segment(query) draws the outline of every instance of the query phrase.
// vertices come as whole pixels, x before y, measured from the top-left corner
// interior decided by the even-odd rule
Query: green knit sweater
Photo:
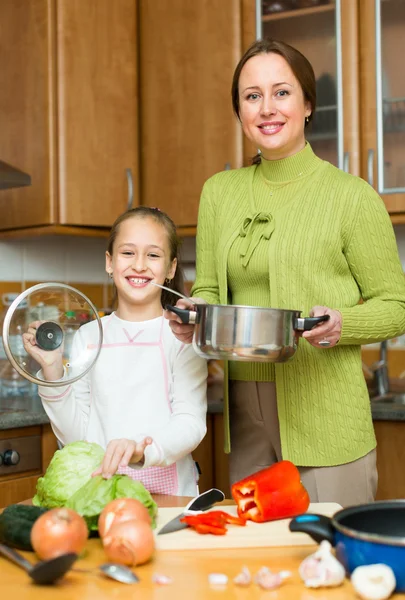
[[[218,173],[205,183],[200,203],[197,236],[197,272],[192,294],[204,298],[207,302],[225,304],[246,298],[250,305],[259,305],[267,297],[269,307],[299,310],[306,316],[314,305],[324,305],[340,311],[343,318],[342,334],[338,345],[330,349],[317,349],[302,339],[292,360],[272,366],[251,363],[246,367],[241,363],[232,365],[232,376],[238,379],[271,381],[275,376],[283,458],[302,466],[329,466],[347,463],[365,455],[376,446],[368,393],[361,367],[361,345],[394,337],[405,332],[405,279],[399,259],[395,237],[389,216],[380,197],[365,181],[343,172],[315,156],[308,143],[302,151],[291,157],[277,161],[262,161],[261,165]],[[230,452],[228,397],[228,369],[226,369],[224,406],[225,451]]]

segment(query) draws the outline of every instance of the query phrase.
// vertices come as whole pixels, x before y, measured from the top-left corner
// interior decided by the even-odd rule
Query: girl
[[[198,493],[196,470],[191,454],[206,434],[206,361],[196,355],[192,347],[177,341],[163,315],[163,306],[176,301],[176,296],[151,285],[151,281],[182,291],[182,276],[177,264],[179,243],[174,223],[166,214],[155,208],[139,207],[128,211],[118,218],[111,229],[106,256],[106,270],[116,286],[117,310],[102,320],[104,344],[95,365],[88,374],[71,386],[53,388],[39,387],[39,393],[57,438],[64,444],[78,440],[96,442],[106,449],[102,466],[94,473],[109,478],[116,472],[126,474],[143,482],[150,492],[157,493],[194,496]],[[24,336],[26,349],[41,365],[43,379],[56,380],[64,377],[60,352],[44,352],[35,345],[35,331],[40,322],[35,322]],[[97,324],[94,320],[80,328],[74,340],[75,348],[95,346]]]

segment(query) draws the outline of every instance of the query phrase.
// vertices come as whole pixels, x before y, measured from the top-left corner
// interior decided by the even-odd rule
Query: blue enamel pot
[[[307,513],[296,517],[291,520],[289,527],[291,531],[306,532],[317,542],[327,540],[335,547],[338,560],[342,563],[349,574],[358,566],[381,563],[390,566],[394,573],[397,583],[396,592],[405,592],[405,500],[391,500],[350,507],[339,511],[331,518],[321,515]]]

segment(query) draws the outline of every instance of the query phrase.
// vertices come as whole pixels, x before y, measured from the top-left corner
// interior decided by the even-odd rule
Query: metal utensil
[[[135,573],[128,567],[122,565],[111,563],[106,563],[99,566],[99,568],[106,576],[119,582],[129,584],[138,583],[139,579]]]
[[[181,522],[182,518],[187,515],[194,514],[207,510],[215,504],[224,500],[225,496],[223,492],[216,488],[212,488],[196,497],[188,503],[183,511],[160,529],[157,535],[160,535],[170,533],[187,528],[189,526],[185,523]]]
[[[153,281],[148,282],[155,286],[165,290],[173,294],[178,296],[183,299],[184,299],[193,304],[195,304],[195,302],[190,298],[184,295],[179,292],[168,287],[157,283]]]
[[[71,553],[62,555],[50,560],[38,562],[34,565],[27,560],[17,551],[3,544],[0,544],[0,553],[7,558],[25,570],[35,583],[42,584],[50,584],[61,578],[66,572],[70,570],[73,564],[78,557],[77,554]]]
[[[96,574],[100,571],[107,577],[119,582],[129,584],[139,583],[139,579],[137,575],[128,567],[120,564],[112,563],[104,563],[95,568],[90,568],[88,569],[79,567],[77,568],[73,568],[72,570],[77,573],[92,574]]]

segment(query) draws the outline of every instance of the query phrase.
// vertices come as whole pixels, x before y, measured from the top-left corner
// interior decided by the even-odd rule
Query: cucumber
[[[48,510],[40,507],[14,504],[6,507],[0,515],[0,542],[19,549],[31,551],[33,550],[30,539],[31,531],[34,524],[38,517]]]

